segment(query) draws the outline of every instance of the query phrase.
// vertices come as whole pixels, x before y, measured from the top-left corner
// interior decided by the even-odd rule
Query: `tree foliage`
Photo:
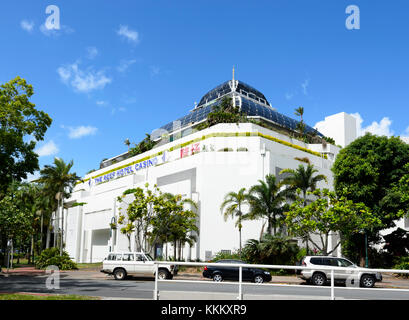
[[[392,221],[402,217],[406,208],[404,195],[398,191],[397,187],[408,169],[405,165],[409,162],[409,145],[403,142],[397,137],[392,137],[378,136],[367,133],[366,135],[357,139],[340,151],[332,169],[334,173],[334,184],[335,190],[338,195],[344,195],[355,202],[361,202],[371,209],[372,211],[382,222],[378,229],[393,227],[396,224]]]
[[[38,161],[38,156],[34,151],[37,141],[42,141],[46,131],[51,124],[52,120],[45,112],[38,110],[34,104],[29,101],[34,92],[33,87],[20,77],[17,77],[12,80],[0,86],[0,198],[4,195],[9,184],[13,181],[20,181],[27,178],[27,173],[32,173],[39,168]]]
[[[337,197],[335,193],[325,189],[322,190],[318,189],[308,193],[315,197],[315,200],[304,206],[303,204],[304,200],[300,196],[296,201],[291,204],[289,211],[285,213],[286,217],[285,221],[290,233],[297,236],[303,236],[308,235],[309,240],[323,255],[330,254],[340,245],[340,240],[331,250],[328,246],[329,235],[333,232],[339,232],[342,237],[358,233],[364,230],[378,227],[382,222],[362,203],[355,203],[344,196]],[[317,235],[320,240],[317,242],[311,235]]]
[[[287,207],[287,200],[293,199],[292,193],[287,189],[283,189],[281,183],[277,181],[276,177],[272,174],[266,175],[265,181],[259,180],[257,185],[252,186],[249,191],[248,198],[248,202],[250,205],[249,213],[245,217],[249,219],[256,219],[265,218],[267,221],[267,233],[272,234],[273,230],[276,235],[276,229],[283,223],[284,213]]]
[[[239,231],[239,251],[241,254],[242,247],[241,232],[242,228],[243,216],[243,212],[242,210],[244,205],[248,204],[248,196],[245,188],[241,188],[238,192],[230,192],[224,196],[224,200],[221,205],[220,209],[226,222],[229,217],[233,219],[237,218],[235,225]]]
[[[250,263],[261,264],[267,264],[290,265],[295,264],[299,250],[300,250],[296,243],[288,237],[281,235],[275,235],[265,234],[263,238],[260,241],[253,239],[248,240],[244,246],[242,255],[243,259]]]

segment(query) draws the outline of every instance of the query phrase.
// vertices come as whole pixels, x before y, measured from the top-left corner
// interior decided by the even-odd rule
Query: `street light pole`
[[[365,231],[365,267],[368,268],[368,242],[366,229]]]

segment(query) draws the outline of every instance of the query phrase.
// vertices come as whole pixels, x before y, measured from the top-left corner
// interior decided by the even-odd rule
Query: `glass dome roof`
[[[189,114],[167,124],[159,129],[165,130],[169,133],[173,132],[176,129],[182,129],[190,125],[203,121],[212,110],[214,106],[220,105],[221,97],[227,95],[231,96],[235,91],[236,97],[240,97],[241,101],[241,111],[249,116],[263,118],[294,132],[297,128],[298,121],[280,113],[275,110],[261,92],[246,84],[240,81],[226,81],[208,92],[202,97],[199,103]],[[323,135],[310,126],[306,125],[305,132],[315,132],[322,137]],[[179,123],[175,127],[175,122]]]

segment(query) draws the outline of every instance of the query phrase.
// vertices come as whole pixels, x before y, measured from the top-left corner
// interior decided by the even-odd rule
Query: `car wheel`
[[[158,278],[159,280],[163,280],[168,279],[169,276],[167,271],[165,270],[159,270],[158,273]]]
[[[259,275],[256,275],[254,278],[254,282],[259,284],[264,282],[264,280],[263,276]]]
[[[360,282],[362,287],[368,288],[372,288],[374,286],[375,282],[375,280],[373,276],[369,275],[363,275]]]
[[[212,276],[214,282],[219,282],[223,281],[223,278],[221,274],[217,273],[218,274],[214,274],[213,277]]]
[[[322,273],[318,272],[314,274],[311,280],[312,284],[318,286],[323,286],[326,282],[326,276]]]
[[[126,271],[124,269],[120,268],[114,271],[114,278],[117,280],[124,280],[126,277]]]

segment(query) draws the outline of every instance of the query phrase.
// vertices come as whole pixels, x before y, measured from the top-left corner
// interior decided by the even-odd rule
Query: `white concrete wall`
[[[171,147],[196,138],[200,138],[212,133],[248,132],[265,134],[311,149],[307,144],[253,124],[220,124],[159,147],[137,156],[92,173],[83,178],[93,177],[158,152],[168,150],[166,156],[167,162],[160,165],[139,170],[126,176],[103,183],[89,185],[88,181],[77,186],[71,200],[87,203],[82,206],[82,216],[76,207],[68,210],[71,218],[68,222],[67,249],[71,256],[82,262],[98,261],[114,242],[112,238],[107,243],[106,236],[112,216],[117,216],[121,205],[114,202],[127,188],[142,187],[147,182],[152,186],[158,182],[162,191],[182,194],[188,198],[196,197],[199,203],[200,225],[199,241],[191,250],[184,248],[183,257],[199,258],[204,260],[206,251],[210,251],[214,254],[221,250],[237,250],[239,246],[239,234],[235,224],[235,220],[229,219],[225,221],[219,208],[225,195],[231,191],[238,192],[241,187],[248,189],[269,173],[276,174],[277,170],[287,168],[295,168],[304,163],[294,159],[296,157],[308,157],[314,166],[329,179],[329,184],[320,183],[319,187],[332,188],[332,174],[330,170],[332,162],[315,155],[257,136],[212,137],[199,141],[200,147],[206,146],[207,152],[202,152],[182,158],[180,148],[170,151]],[[249,239],[259,239],[263,221],[245,221],[242,227],[242,246]],[[113,249],[117,251],[128,251],[128,239],[117,229],[116,234],[116,244]],[[233,149],[233,152],[220,152],[216,151],[227,147]],[[237,148],[247,148],[248,151],[237,152]],[[173,254],[172,246],[169,246],[168,254]],[[132,251],[135,242],[132,237]],[[265,149],[265,155],[260,153]],[[332,152],[337,152],[338,147]]]

